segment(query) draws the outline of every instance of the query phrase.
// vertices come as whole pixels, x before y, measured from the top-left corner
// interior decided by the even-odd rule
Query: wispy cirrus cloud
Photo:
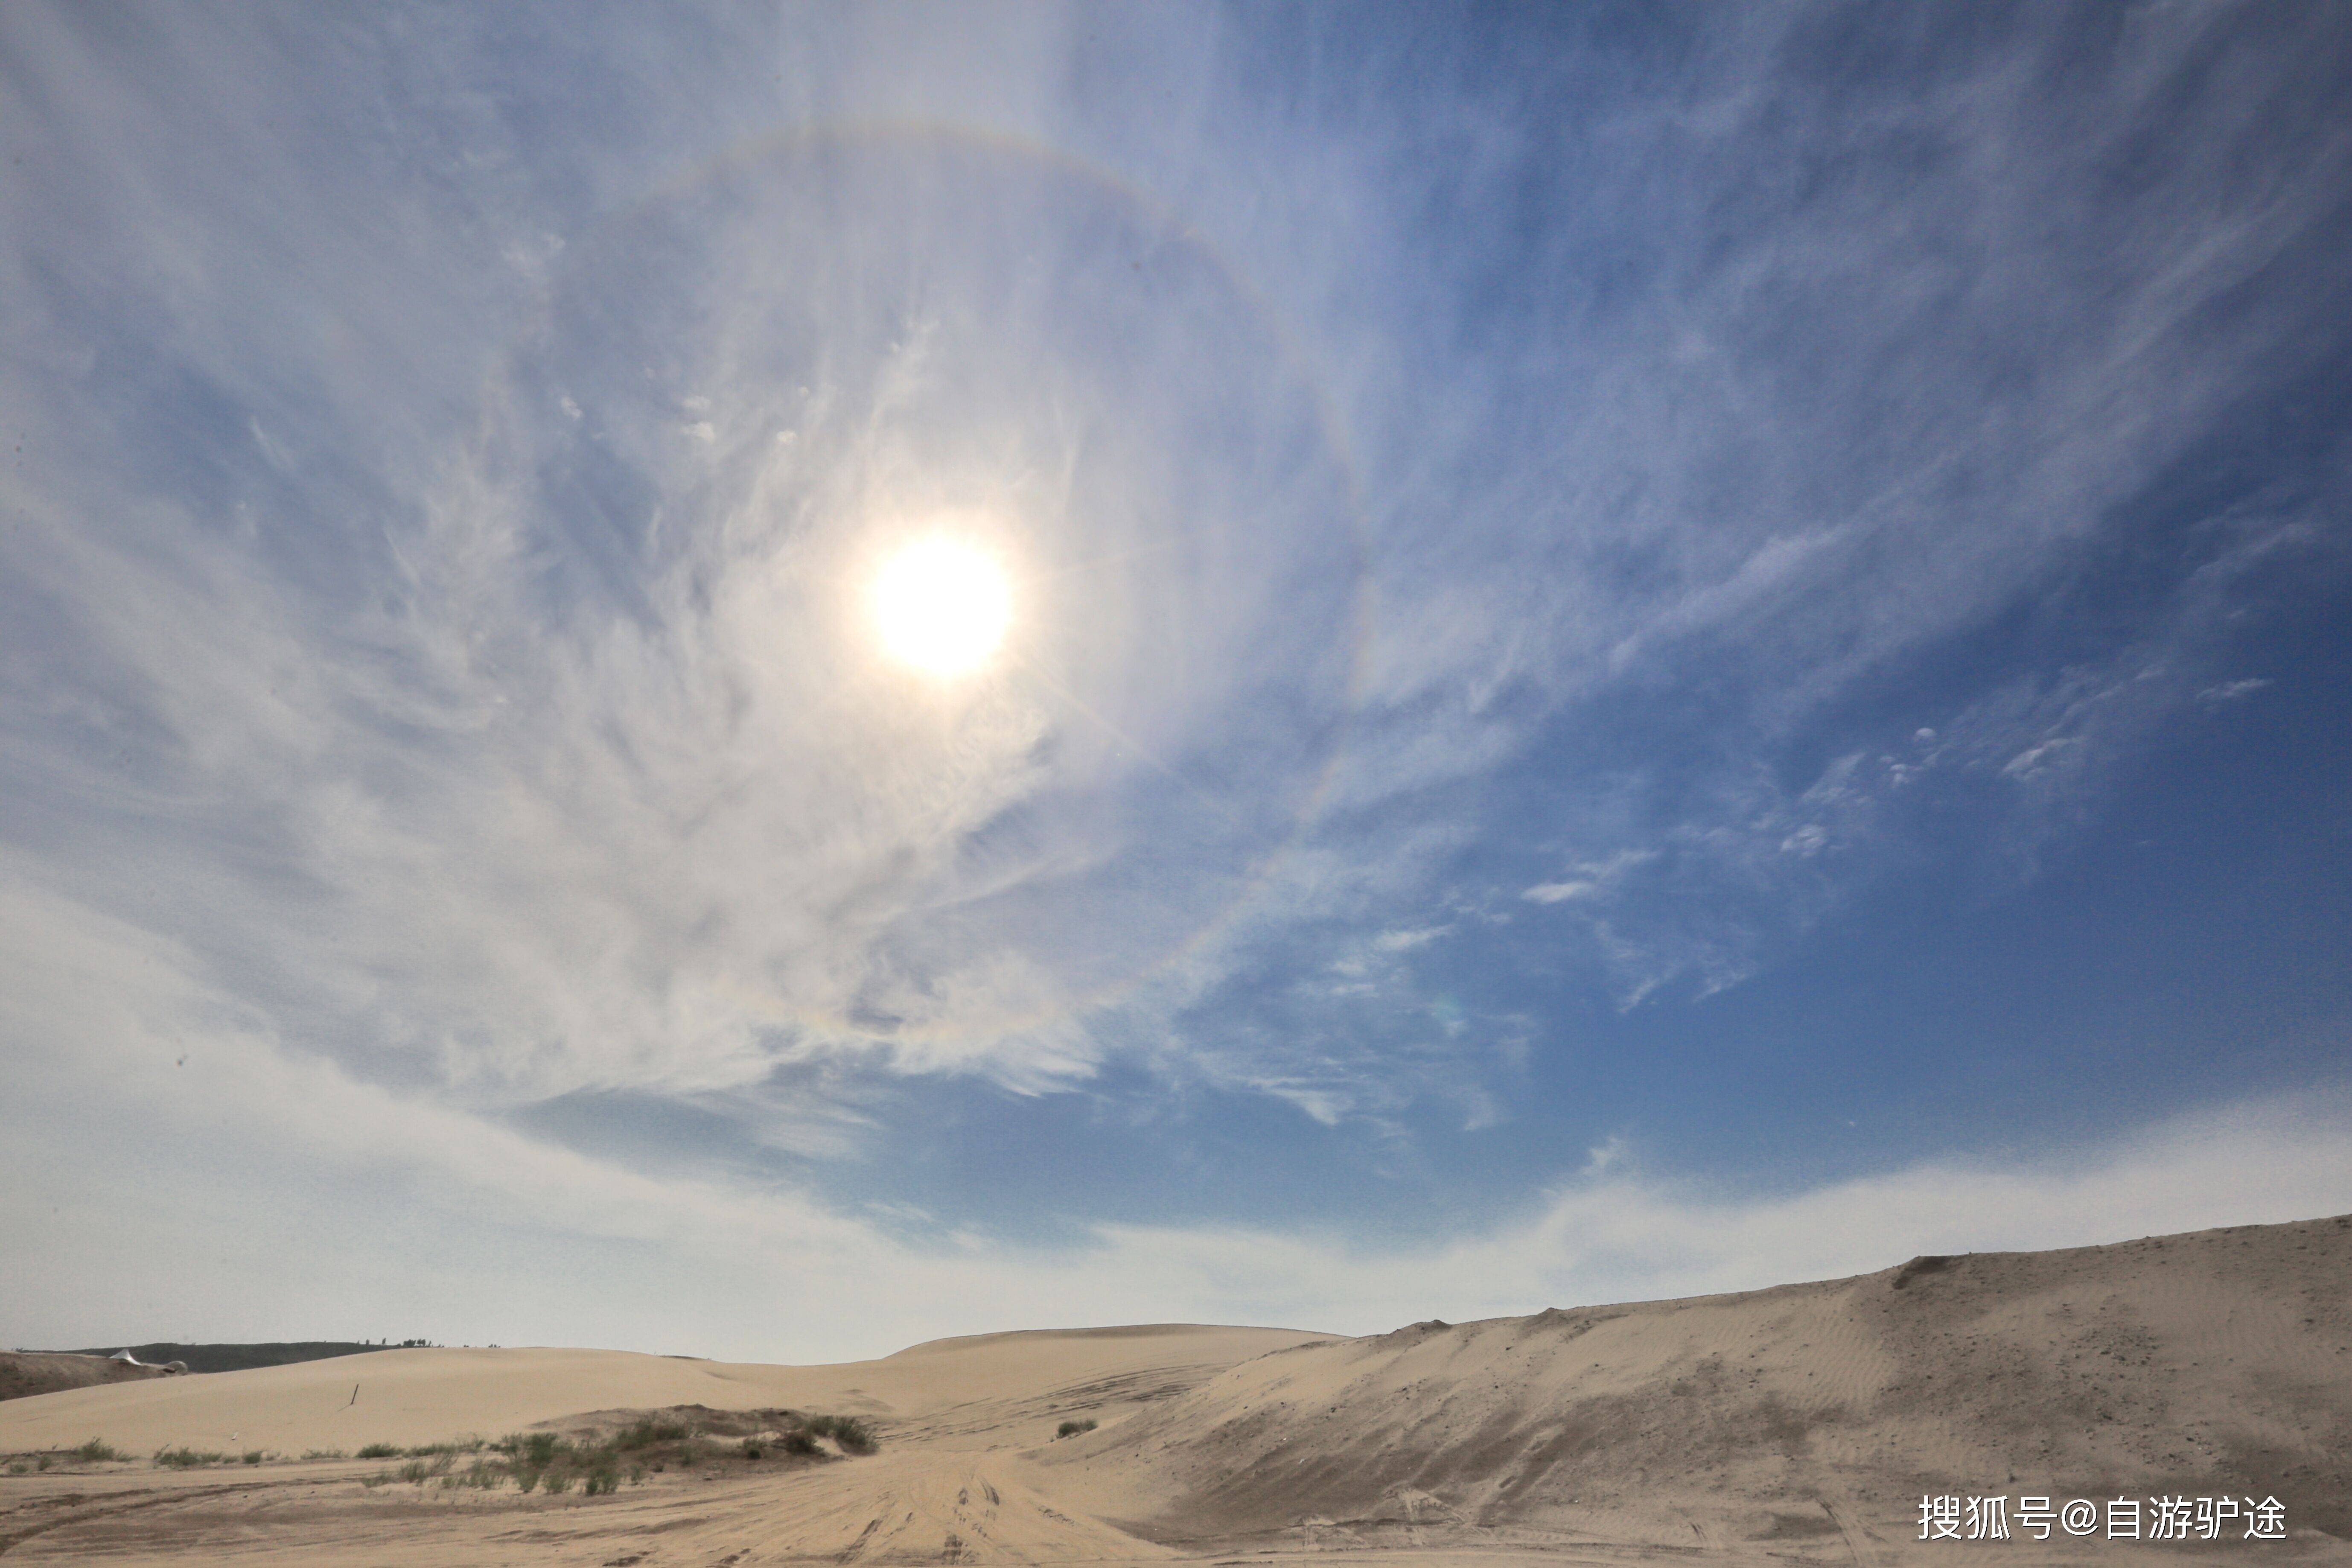
[[[84,1117],[169,1119],[172,1092],[127,1065],[184,1036],[235,1041],[219,1097],[264,1131],[335,1104],[392,1160],[406,1125],[459,1189],[479,1142],[499,1202],[530,1209],[573,1184],[636,1245],[655,1245],[680,1205],[774,1243],[928,1269],[808,1184],[887,1141],[898,1085],[946,1081],[1030,1096],[1244,1097],[1401,1148],[1417,1107],[1471,1131],[1507,1123],[1589,1016],[1737,989],[1854,900],[1941,857],[1982,855],[2021,886],[2139,757],[2263,689],[2233,641],[2258,608],[2342,565],[2342,455],[2311,391],[2343,348],[2341,46],[2258,12],[2024,13],[1977,29],[1798,5],[1664,26],[1602,14],[1517,18],[1502,33],[1394,12],[1360,29],[1307,15],[1044,7],[646,17],[621,10],[376,19],[21,9],[2,22],[2,246],[0,836],[26,903],[19,952],[91,932],[79,984],[138,1015],[73,1014],[52,987],[9,995],[20,1039],[135,1036],[113,1068],[50,1052],[40,1091]],[[916,688],[875,658],[858,590],[892,544],[939,525],[982,536],[1012,563],[1020,624],[1005,667],[954,692]],[[646,1107],[742,1138],[722,1159],[674,1127],[640,1163],[522,1130],[582,1102]],[[1313,1248],[1208,1228],[1200,1247]],[[163,963],[173,987],[110,985]]]
[[[1476,41],[1411,46],[1424,121],[1341,99],[1262,102],[1250,64],[1286,38],[1139,17],[1125,54],[1083,55],[1075,22],[1035,19],[971,58],[830,23],[801,44],[839,55],[841,85],[792,85],[758,117],[663,96],[714,62],[698,26],[649,53],[630,92],[662,108],[667,173],[605,129],[561,157],[456,84],[499,69],[492,36],[449,30],[435,89],[340,58],[410,140],[344,132],[311,164],[187,88],[151,103],[131,85],[196,64],[209,92],[332,112],[292,62],[322,37],[264,26],[235,40],[173,24],[130,43],[28,17],[19,49],[76,148],[152,177],[17,197],[60,218],[19,258],[23,317],[60,344],[125,311],[36,281],[72,233],[124,268],[114,295],[173,323],[141,361],[110,349],[60,408],[52,374],[23,372],[14,402],[85,463],[26,479],[21,601],[64,629],[24,666],[45,702],[110,715],[53,777],[131,747],[193,832],[268,836],[198,926],[277,980],[369,997],[377,1042],[479,1085],[725,1087],[815,1049],[875,1048],[910,1071],[978,1068],[1036,1086],[1086,1075],[1102,1047],[1082,1023],[1246,896],[1311,921],[1321,905],[1266,860],[1320,802],[1337,857],[1449,853],[1407,825],[1495,773],[1570,746],[1615,775],[1558,802],[1538,831],[1570,864],[1641,865],[1604,910],[1575,875],[1529,879],[1588,923],[1633,997],[1681,973],[1729,984],[1780,940],[1750,907],[1827,908],[1907,832],[1889,800],[1936,762],[1864,744],[1790,784],[1785,753],[1848,692],[2052,584],[2210,422],[2295,362],[2296,249],[2331,221],[2321,180],[2231,185],[2219,151],[2255,133],[2229,98],[2192,99],[2159,122],[2130,106],[2147,81],[2256,47],[2216,23],[2149,21],[2099,46],[2105,120],[2040,89],[2082,41],[2055,22],[1938,56],[1931,90],[1887,94],[1926,40],[1860,31],[1847,75],[1816,64],[1841,22],[1796,10],[1687,41],[1665,96],[1623,81],[1597,36],[1486,80]],[[844,619],[845,586],[889,531],[945,510],[998,519],[1032,578],[1024,676],[957,711],[900,705]],[[248,184],[168,176],[189,123],[268,169],[270,248],[241,238]],[[356,200],[346,161],[409,153],[416,132],[457,138],[485,174],[450,184],[399,165],[389,199]],[[1627,752],[1593,706],[1653,700],[1715,739],[1673,762]],[[2002,764],[2024,795],[2047,797],[2097,749],[2053,716]],[[1099,117],[1097,92],[1123,73],[1158,73],[1191,104],[1164,134]],[[2099,169],[2149,137],[2190,152],[2122,205],[2096,200]],[[2014,690],[2090,677],[1996,671],[1974,707],[1903,716],[1949,733],[1984,731]],[[1570,147],[1534,233],[1495,233],[1501,187]],[[1566,118],[1530,117],[1530,98],[1589,75],[1590,101]],[[353,275],[338,262],[399,223],[404,249]],[[919,100],[961,105],[978,131],[898,120]],[[107,855],[172,855],[121,818]],[[1377,42],[1354,65],[1366,83],[1405,69]],[[317,312],[248,333],[289,289]],[[179,305],[138,266],[179,255]],[[2151,605],[2134,646],[2183,645]],[[1608,254],[1623,287],[1565,286]],[[1066,58],[1087,59],[1085,88],[1048,88]],[[1370,619],[1349,597],[1357,559],[1371,572]],[[141,395],[165,366],[190,392]]]

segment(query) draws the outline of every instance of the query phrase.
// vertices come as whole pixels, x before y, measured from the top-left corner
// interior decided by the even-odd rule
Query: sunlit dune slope
[[[1848,1501],[1885,1521],[1926,1493],[2277,1495],[2294,1524],[2352,1536],[2352,1217],[2230,1229],[2063,1251],[1923,1259],[1861,1278],[1717,1297],[1562,1311],[1454,1326],[1428,1322],[1377,1338],[1298,1348],[1236,1367],[1188,1394],[1036,1456],[1043,1473],[1109,1517],[1163,1540],[1202,1540],[1294,1529],[1304,1519],[1574,1531],[1604,1520],[1621,1539],[1633,1513],[1661,1518],[1661,1542],[1692,1542],[1670,1503],[1685,1499],[1703,1515],[1753,1504],[1750,1524],[1815,1532],[1833,1528],[1812,1500]]]
[[[203,1448],[352,1449],[371,1442],[420,1445],[467,1434],[493,1436],[588,1410],[696,1405],[728,1410],[775,1406],[864,1415],[887,1422],[954,1426],[961,1406],[1015,1407],[1006,1442],[1035,1442],[1048,1436],[1057,1402],[1117,1403],[1182,1377],[1194,1381],[1240,1360],[1316,1338],[1293,1331],[1160,1325],[1134,1329],[987,1335],[925,1343],[876,1361],[813,1367],[729,1363],[617,1352],[561,1349],[397,1350],[248,1371],[75,1390],[0,1404],[0,1452],[64,1447],[96,1436],[135,1454],[181,1443]]]
[[[1920,1495],[2278,1497],[2296,1562],[2352,1562],[2352,1217],[2054,1252],[1921,1259],[1858,1279],[1335,1340],[1286,1331],[1181,1326],[981,1335],[837,1367],[737,1365],[608,1352],[420,1350],[47,1394],[0,1405],[0,1451],[56,1450],[97,1436],[142,1456],[167,1444],[289,1454],[554,1425],[583,1436],[660,1406],[858,1412],[880,1430],[878,1452],[811,1462],[718,1448],[604,1496],[445,1487],[427,1468],[399,1487],[390,1468],[293,1462],[175,1472],[147,1462],[73,1461],[0,1486],[0,1547],[28,1561],[585,1564],[618,1562],[1125,1563],[1360,1550],[1367,1561],[1620,1563],[1690,1555],[1758,1565],[1893,1564],[1939,1552],[1915,1537]],[[2008,1547],[2017,1561],[2204,1561],[2260,1549],[2233,1539],[2207,1548],[2095,1541]],[[1055,1441],[1059,1420],[1098,1419],[1096,1431]]]

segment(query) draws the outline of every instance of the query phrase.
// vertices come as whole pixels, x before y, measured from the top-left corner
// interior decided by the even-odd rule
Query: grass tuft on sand
[[[197,1450],[184,1445],[177,1447],[160,1448],[153,1456],[153,1463],[162,1467],[184,1469],[229,1462],[231,1456],[217,1451]]]
[[[357,1451],[360,1458],[405,1458],[405,1464],[362,1479],[368,1489],[400,1483],[419,1487],[436,1480],[442,1489],[498,1489],[511,1482],[520,1493],[565,1494],[576,1487],[585,1496],[611,1495],[624,1484],[641,1484],[648,1474],[764,1463],[792,1465],[827,1462],[836,1456],[824,1446],[829,1441],[840,1456],[868,1454],[877,1447],[873,1432],[857,1417],[776,1409],[732,1413],[687,1406],[639,1415],[621,1425],[565,1433],[545,1430],[514,1433],[490,1442],[478,1438],[407,1447],[374,1443]],[[197,1456],[189,1462],[215,1462],[224,1456]],[[457,1460],[467,1455],[472,1462],[460,1469]]]

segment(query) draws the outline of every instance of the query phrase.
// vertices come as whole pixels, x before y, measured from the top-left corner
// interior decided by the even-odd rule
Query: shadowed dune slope
[[[156,1366],[177,1360],[193,1373],[214,1373],[373,1352],[392,1347],[383,1344],[355,1342],[281,1342],[219,1343],[184,1343],[174,1342],[159,1342],[126,1347],[141,1361]],[[85,1350],[74,1353],[108,1355],[110,1350]]]
[[[71,1391],[0,1404],[0,1452],[52,1454],[49,1468],[0,1477],[0,1546],[9,1561],[497,1565],[1151,1563],[1356,1552],[1362,1563],[1620,1564],[1696,1556],[1762,1568],[1879,1568],[1952,1552],[1915,1536],[1920,1495],[2276,1496],[2287,1508],[2286,1561],[2352,1563],[2352,1216],[2057,1252],[1921,1259],[1858,1279],[1333,1340],[1288,1331],[1172,1326],[971,1336],[841,1366],[757,1366],[590,1351],[386,1351],[344,1360]],[[721,1413],[779,1407],[865,1415],[881,1436],[877,1453],[808,1464],[725,1445],[601,1496],[462,1488],[421,1463],[397,1486],[390,1466],[294,1459],[183,1472],[59,1453],[93,1436],[142,1456],[165,1444],[289,1453],[548,1426],[610,1429],[647,1410],[698,1405]],[[1995,1552],[2021,1562],[2208,1562],[2272,1552],[2234,1538],[2201,1544],[2021,1539]],[[1055,1441],[1060,1421],[1098,1419],[1097,1431]]]
[[[1568,1531],[1680,1499],[1719,1519],[1749,1504],[1748,1524],[1772,1530],[1775,1510],[1826,1501],[1892,1520],[1924,1493],[2277,1495],[2295,1526],[2352,1537],[2352,1216],[2296,1224],[2216,1230],[2077,1250],[1920,1259],[1869,1276],[1734,1295],[1580,1310],[1451,1326],[1428,1322],[1376,1338],[1301,1347],[1240,1365],[1187,1394],[1036,1457],[1137,1531],[1162,1540],[1237,1537],[1295,1528],[1302,1519]],[[1818,1513],[1778,1529],[1830,1529]]]
[[[152,1380],[168,1375],[162,1367],[113,1362],[105,1356],[69,1352],[0,1352],[0,1400],[12,1400],[72,1389]]]

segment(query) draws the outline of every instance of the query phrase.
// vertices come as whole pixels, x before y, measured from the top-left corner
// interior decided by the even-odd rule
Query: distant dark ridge
[[[331,1342],[303,1342],[241,1344],[185,1344],[161,1342],[124,1346],[114,1344],[68,1353],[107,1356],[127,1347],[139,1361],[155,1365],[173,1361],[184,1362],[191,1373],[216,1373],[287,1364],[397,1348],[381,1344]]]

